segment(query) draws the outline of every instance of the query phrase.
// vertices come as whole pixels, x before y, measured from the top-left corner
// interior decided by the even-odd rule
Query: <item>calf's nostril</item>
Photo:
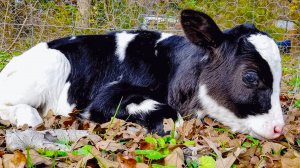
[[[274,133],[276,133],[281,134],[282,132],[282,128],[279,126],[275,126],[274,129]]]

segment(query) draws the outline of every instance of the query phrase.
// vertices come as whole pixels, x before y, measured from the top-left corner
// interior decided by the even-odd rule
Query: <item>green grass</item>
[[[0,51],[0,69],[1,71],[4,67],[9,61],[10,60],[11,60],[13,56],[16,56],[21,54],[21,52],[15,52],[17,51],[12,52],[8,52]]]

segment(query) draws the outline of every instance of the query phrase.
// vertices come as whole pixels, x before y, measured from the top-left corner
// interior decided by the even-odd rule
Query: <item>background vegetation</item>
[[[223,30],[245,22],[253,23],[259,28],[269,33],[278,41],[288,39],[292,41],[292,48],[291,53],[283,55],[283,73],[287,76],[284,81],[287,85],[285,92],[295,92],[295,86],[299,86],[300,81],[298,77],[299,66],[298,56],[300,53],[300,23],[299,0],[151,0],[153,1],[145,0],[0,0],[0,70],[4,66],[13,55],[17,55],[39,42],[43,41],[47,41],[64,36],[68,36],[80,34],[95,34],[115,30],[140,29],[142,28],[182,34],[178,16],[182,9],[189,8],[205,12],[213,17]],[[276,26],[278,20],[290,21],[288,22],[295,25],[291,28],[280,27]]]

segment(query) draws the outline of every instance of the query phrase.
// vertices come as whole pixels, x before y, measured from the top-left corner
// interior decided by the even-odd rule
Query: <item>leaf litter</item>
[[[210,118],[206,117],[202,120],[196,119],[192,119],[184,122],[181,127],[176,129],[176,134],[171,133],[163,137],[153,134],[147,134],[145,129],[139,125],[121,120],[115,119],[111,122],[101,124],[88,121],[89,120],[78,120],[72,114],[71,117],[56,116],[50,111],[44,119],[44,123],[34,128],[30,128],[26,125],[20,128],[17,128],[6,121],[0,121],[0,167],[91,167],[116,168],[114,167],[127,168],[144,168],[148,167],[157,168],[180,168],[184,167],[193,168],[208,168],[215,167],[219,168],[244,167],[300,167],[300,109],[292,104],[295,101],[287,95],[281,95],[283,107],[285,113],[286,125],[284,128],[284,134],[276,140],[258,140],[250,136],[237,133],[232,133],[229,128]],[[164,122],[165,131],[171,132],[174,131],[174,121],[166,118]]]

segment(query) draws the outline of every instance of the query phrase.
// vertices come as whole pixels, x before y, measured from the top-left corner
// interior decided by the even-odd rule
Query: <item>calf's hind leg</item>
[[[121,119],[140,124],[146,127],[149,132],[157,133],[161,135],[165,134],[163,130],[163,118],[171,118],[176,121],[177,117],[177,112],[168,105],[163,103],[159,102],[154,94],[146,88],[137,86],[133,86],[127,83],[120,82],[112,85],[108,86],[99,92],[99,93],[90,105],[80,116],[97,122],[104,122],[109,121],[116,111],[116,109],[120,101],[120,106],[119,110],[116,117]]]
[[[42,109],[41,113],[46,114],[49,109],[55,110],[57,105],[57,100],[65,83],[70,71],[70,66],[68,61],[60,51],[48,48],[47,43],[38,44],[21,55],[13,58],[0,73],[0,118],[11,122],[19,126],[23,124],[27,124],[30,126],[34,126],[42,122],[41,118],[36,108]]]

